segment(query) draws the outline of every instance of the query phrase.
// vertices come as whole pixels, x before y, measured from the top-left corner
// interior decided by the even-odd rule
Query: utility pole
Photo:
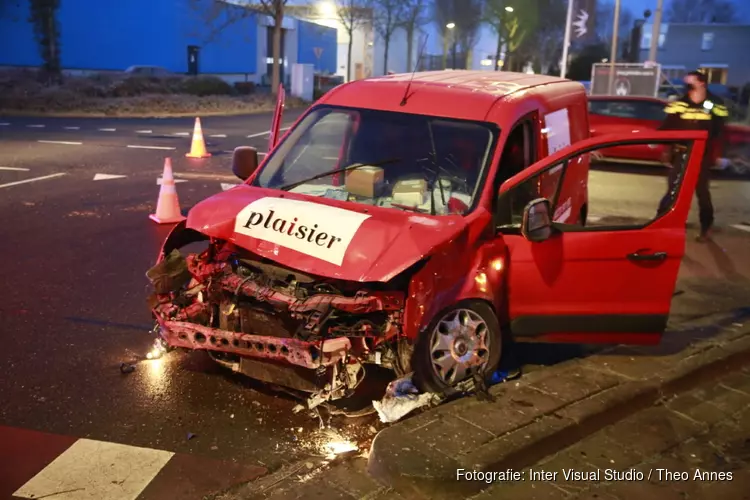
[[[663,0],[658,0],[657,7],[654,17],[652,31],[651,43],[649,53],[649,61],[653,63],[657,63],[657,53],[659,44],[659,40],[661,32],[661,24],[663,8]]]
[[[609,77],[608,94],[613,96],[614,92],[614,84],[615,66],[617,55],[619,32],[619,23],[621,4],[621,0],[616,0],[615,3],[614,19],[612,40],[611,44]]]
[[[571,34],[573,10],[573,5],[576,0],[568,0],[568,3],[566,19],[566,24],[564,38],[562,58],[561,65],[561,78],[565,78],[567,71],[568,57]]]

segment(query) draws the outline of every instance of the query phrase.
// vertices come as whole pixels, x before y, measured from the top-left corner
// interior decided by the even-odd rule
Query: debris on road
[[[125,363],[121,363],[120,368],[120,372],[123,374],[127,374],[131,373],[135,371],[135,367],[133,364]]]
[[[457,385],[455,389],[444,394],[426,393],[420,393],[412,381],[411,374],[391,382],[387,388],[385,397],[379,401],[373,401],[373,405],[383,423],[394,423],[418,408],[429,406],[435,406],[450,398],[469,396],[473,394],[482,400],[491,400],[492,396],[488,390],[490,386],[519,378],[521,374],[520,370],[509,371],[498,371],[494,373],[490,381],[486,383],[477,379],[469,379]]]
[[[190,440],[196,437],[196,435],[192,433],[188,432],[187,435],[187,440]]]
[[[384,398],[380,401],[373,401],[373,406],[377,412],[381,421],[385,423],[390,423],[395,422],[415,410],[422,407],[439,404],[444,398],[434,393],[419,393],[411,378],[413,376],[410,374],[393,381],[388,385]]]

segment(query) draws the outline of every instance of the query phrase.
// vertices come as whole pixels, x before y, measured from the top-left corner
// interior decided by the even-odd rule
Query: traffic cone
[[[172,170],[171,159],[166,157],[157,206],[155,214],[149,215],[149,218],[159,224],[177,223],[186,219],[181,213]]]
[[[201,123],[199,117],[196,117],[190,152],[186,154],[186,157],[191,158],[207,158],[211,156],[207,151],[204,139],[203,137]]]

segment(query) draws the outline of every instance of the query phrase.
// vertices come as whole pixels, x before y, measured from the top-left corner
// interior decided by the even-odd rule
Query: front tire
[[[487,303],[479,301],[463,301],[440,312],[420,335],[415,347],[412,362],[414,370],[414,382],[417,388],[424,392],[443,392],[481,371],[485,379],[489,380],[499,364],[502,351],[502,339],[500,326],[494,311]]]

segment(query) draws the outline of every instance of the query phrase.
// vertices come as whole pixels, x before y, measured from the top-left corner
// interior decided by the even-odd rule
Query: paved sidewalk
[[[746,368],[697,389],[664,401],[659,405],[640,412],[600,431],[554,456],[520,472],[524,480],[498,483],[471,499],[521,498],[525,500],[566,499],[628,500],[633,499],[750,500],[750,369]],[[573,470],[583,478],[575,481],[569,476]]]
[[[649,408],[664,396],[690,389],[700,380],[711,380],[750,364],[750,325],[743,325],[730,315],[722,319],[706,318],[691,330],[671,333],[660,346],[645,348],[618,348],[583,359],[577,359],[527,374],[519,380],[492,387],[495,403],[466,398],[443,405],[386,428],[377,436],[367,460],[361,457],[332,464],[313,463],[271,475],[215,498],[225,500],[306,498],[379,499],[416,498],[420,499],[465,498],[478,493],[489,485],[477,482],[456,482],[456,469],[493,471],[511,469],[519,471],[540,461],[641,409]],[[716,324],[724,322],[724,331],[717,336]]]

